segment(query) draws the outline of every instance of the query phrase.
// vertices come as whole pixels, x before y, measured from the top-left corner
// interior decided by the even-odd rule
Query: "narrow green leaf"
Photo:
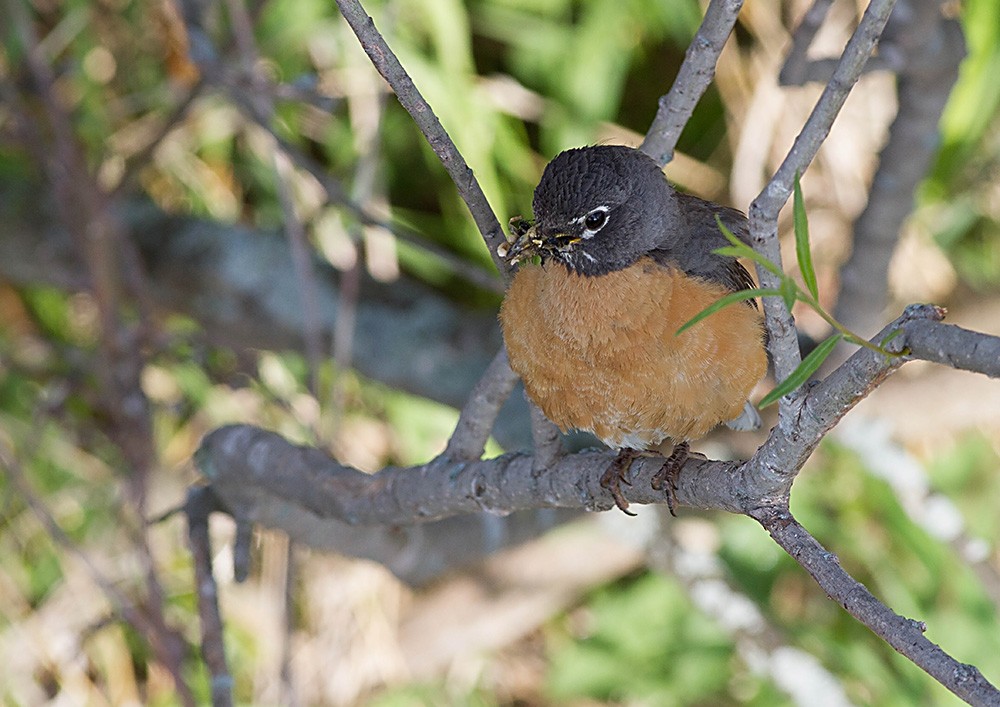
[[[791,310],[798,297],[799,290],[794,281],[789,277],[783,277],[781,281],[780,290],[781,295],[787,308]]]
[[[773,274],[782,278],[783,274],[778,266],[760,254],[733,234],[724,224],[718,214],[715,214],[716,221],[721,232],[732,245],[726,246],[712,250],[716,254],[739,258],[744,258],[753,261]]]
[[[794,185],[793,212],[797,259],[803,280],[808,290],[814,298],[818,300],[818,286],[815,272],[811,257],[809,242],[808,223],[798,174],[797,173]]]
[[[769,288],[753,288],[739,291],[726,295],[713,303],[704,309],[680,327],[674,335],[678,335],[714,313],[734,303],[758,297],[769,296],[776,296],[780,295],[780,291]]]
[[[782,273],[776,265],[766,258],[758,253],[748,246],[742,244],[739,246],[726,246],[713,249],[713,253],[730,257],[747,259],[759,264],[767,270],[776,275],[782,277]]]
[[[842,334],[838,333],[829,337],[819,344],[799,365],[790,375],[771,391],[759,402],[758,407],[763,408],[772,404],[785,395],[795,390],[807,381],[810,376],[816,371],[829,355],[839,341],[843,338]]]
[[[879,344],[879,348],[883,348],[890,342],[897,337],[903,333],[903,328],[898,328],[889,333],[886,337],[883,338]]]
[[[715,219],[720,230],[729,242],[738,247],[748,248],[750,247],[734,235],[735,234],[723,223],[719,214],[715,214]]]
[[[740,247],[734,246],[726,246],[713,249],[712,253],[732,257],[748,257],[747,251],[749,247],[745,246]]]

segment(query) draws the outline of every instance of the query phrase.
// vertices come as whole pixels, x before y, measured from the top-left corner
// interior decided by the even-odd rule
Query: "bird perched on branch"
[[[653,487],[664,490],[672,512],[676,477],[688,456],[689,444],[723,422],[739,430],[759,427],[761,420],[747,398],[767,369],[762,318],[753,299],[723,308],[677,335],[679,327],[726,294],[755,286],[751,276],[736,259],[712,252],[728,243],[717,225],[716,216],[741,239],[748,239],[747,221],[741,212],[674,191],[655,161],[634,148],[605,145],[573,149],[560,153],[547,166],[533,196],[534,223],[512,219],[515,241],[501,246],[501,255],[513,263],[539,256],[540,265],[524,263],[515,274],[499,313],[511,367],[522,379],[530,399],[560,428],[588,431],[619,453],[600,480],[622,511],[629,512],[619,484],[627,483],[632,461],[670,441],[675,446],[666,463],[653,478]]]

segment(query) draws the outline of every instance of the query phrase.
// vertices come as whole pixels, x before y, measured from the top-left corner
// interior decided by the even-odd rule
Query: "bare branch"
[[[509,266],[497,253],[497,247],[506,241],[504,233],[477,180],[452,140],[429,105],[425,100],[358,0],[337,0],[338,6],[376,68],[393,89],[399,102],[408,112],[451,177],[485,241],[494,264],[506,278],[509,274]]]
[[[247,426],[231,426],[214,431],[204,439],[196,462],[231,509],[241,507],[234,499],[252,487],[317,516],[354,524],[425,522],[455,514],[486,510],[504,513],[522,509],[558,507],[594,510],[610,508],[614,501],[598,480],[614,456],[609,452],[585,452],[557,459],[540,471],[526,454],[509,454],[490,461],[456,461],[443,456],[424,465],[406,469],[388,468],[370,476],[335,462],[320,450],[296,447],[275,434]],[[797,472],[822,438],[849,410],[912,354],[890,359],[863,348],[828,378],[814,386],[806,395],[795,424],[785,427],[780,423],[755,456],[747,462],[715,462],[693,458],[685,466],[678,481],[678,504],[747,514],[785,496]],[[938,327],[939,309],[916,305],[883,331],[882,338],[899,329],[903,332],[886,345],[904,349],[912,326],[918,339],[927,336],[925,329]],[[649,487],[649,481],[663,463],[659,458],[639,459],[633,466],[633,483],[623,491],[631,503],[664,503],[664,496]],[[985,360],[1000,343],[1000,338],[976,335]],[[956,330],[966,337],[975,334],[952,326],[939,330],[951,335]],[[243,516],[252,518],[259,511],[248,511]]]
[[[751,486],[761,490],[764,496],[779,497],[787,493],[796,475],[822,439],[849,411],[907,359],[903,357],[889,358],[862,347],[849,359],[823,380],[804,393],[795,416],[780,417],[768,440],[761,446],[753,457]],[[903,351],[909,326],[917,322],[939,320],[944,315],[940,309],[928,305],[908,307],[903,315],[883,329],[872,341],[879,343],[900,329],[904,332],[886,345],[889,350]]]
[[[672,160],[674,149],[683,129],[693,113],[695,107],[714,77],[718,59],[735,24],[744,0],[711,0],[702,23],[687,50],[684,61],[669,92],[660,99],[657,113],[639,149],[649,155],[662,166]]]
[[[530,413],[533,448],[533,473],[538,474],[557,463],[560,458],[565,454],[562,444],[562,436],[557,426],[545,417],[541,409],[526,397]]]
[[[939,143],[938,126],[965,55],[964,37],[958,20],[943,17],[938,3],[901,0],[888,23],[880,51],[898,57],[896,89],[898,104],[897,114],[889,129],[888,139],[879,156],[879,167],[872,181],[867,205],[854,224],[851,256],[842,268],[835,317],[847,326],[865,335],[878,328],[890,291],[888,280],[889,265],[908,215],[912,212],[917,187],[932,165]]]
[[[223,510],[210,487],[195,487],[189,490],[185,509],[187,518],[189,547],[192,555],[201,632],[201,656],[211,676],[211,693],[213,707],[226,707],[232,704],[232,693],[233,679],[228,667],[224,646],[224,634],[218,599],[218,591],[212,569],[212,553],[209,532],[209,517],[212,512]]]
[[[808,64],[807,53],[834,0],[815,0],[794,31],[792,38],[792,43],[779,76],[779,84],[784,85],[803,85],[807,80]]]
[[[750,206],[749,215],[753,243],[758,252],[780,266],[781,258],[777,228],[778,213],[791,193],[795,176],[803,172],[815,156],[877,43],[896,0],[871,0],[858,27],[848,42],[834,73],[784,161],[761,193]],[[764,298],[764,307],[769,335],[769,347],[778,381],[783,380],[799,365],[800,355],[791,315],[781,298]],[[776,275],[758,266],[757,273],[761,287],[778,288],[780,284]],[[783,403],[779,411],[783,415],[788,414],[787,405]]]
[[[865,587],[846,572],[835,555],[827,550],[793,518],[785,503],[762,508],[750,514],[767,530],[771,537],[809,573],[829,597],[876,634],[955,694],[972,705],[997,705],[1000,701],[1000,691],[986,680],[976,667],[958,662],[923,634],[927,627],[921,622],[900,616],[883,604]]]
[[[442,456],[453,461],[479,459],[482,455],[501,407],[510,394],[518,380],[517,376],[510,368],[505,348],[501,347],[484,374],[471,392]]]
[[[930,361],[963,370],[976,372],[995,378],[1000,378],[1000,338],[935,321],[914,322],[906,327],[905,341],[908,357]]]
[[[248,84],[246,72],[232,72],[225,68],[206,33],[201,27],[196,3],[184,2],[184,15],[188,32],[198,50],[191,53],[197,63],[204,84],[222,90],[244,116],[270,135],[280,149],[299,169],[307,171],[319,182],[331,202],[344,208],[364,225],[375,226],[387,230],[397,238],[434,255],[460,276],[479,287],[500,294],[505,290],[501,281],[493,274],[461,258],[418,233],[374,214],[362,203],[350,195],[347,189],[320,164],[280,134],[273,126],[271,113],[256,97],[258,93],[273,96],[280,94],[283,86],[274,86],[264,75],[253,74]]]

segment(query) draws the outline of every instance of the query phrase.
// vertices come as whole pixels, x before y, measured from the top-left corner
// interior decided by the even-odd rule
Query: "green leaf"
[[[729,242],[735,246],[749,249],[750,247],[742,241],[723,223],[719,214],[715,214],[715,219],[720,230]]]
[[[713,303],[704,309],[680,327],[674,335],[679,335],[686,330],[716,312],[731,304],[742,301],[758,297],[769,296],[776,296],[781,295],[779,291],[772,288],[753,288],[743,290],[726,295]]]
[[[795,302],[798,298],[799,290],[794,281],[788,277],[783,277],[781,281],[780,290],[780,294],[787,308],[791,310]]]
[[[818,284],[811,256],[809,244],[808,223],[798,174],[796,174],[794,186],[793,212],[797,259],[803,280],[808,290],[814,298],[818,300]]]
[[[887,336],[883,338],[879,344],[879,349],[883,348],[890,342],[897,337],[903,333],[903,328],[898,328],[889,333]]]
[[[783,275],[778,267],[768,259],[761,255],[745,244],[742,243],[737,246],[726,246],[714,249],[712,252],[716,254],[737,258],[745,258],[759,264],[767,270],[779,277],[783,277]]]
[[[730,242],[732,246],[716,248],[712,251],[716,254],[739,258],[745,258],[758,264],[779,278],[784,276],[779,267],[765,257],[758,253],[751,247],[742,241],[721,221],[721,217],[717,213],[715,216],[718,227],[726,239]]]
[[[758,407],[763,408],[772,404],[785,395],[799,388],[816,371],[829,355],[839,341],[843,338],[842,334],[838,333],[829,337],[819,344],[799,365],[791,374],[770,392],[759,402]]]

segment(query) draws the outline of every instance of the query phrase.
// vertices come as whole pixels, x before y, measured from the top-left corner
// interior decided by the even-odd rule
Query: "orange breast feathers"
[[[718,424],[738,418],[754,386],[766,373],[762,318],[756,308],[734,303],[677,336],[678,328],[729,291],[722,285],[689,276],[645,257],[631,267],[601,276],[582,276],[557,263],[521,267],[512,282],[499,314],[511,366],[522,378],[528,395],[559,428],[590,431],[612,448],[651,448],[668,438],[676,442],[700,438]]]

